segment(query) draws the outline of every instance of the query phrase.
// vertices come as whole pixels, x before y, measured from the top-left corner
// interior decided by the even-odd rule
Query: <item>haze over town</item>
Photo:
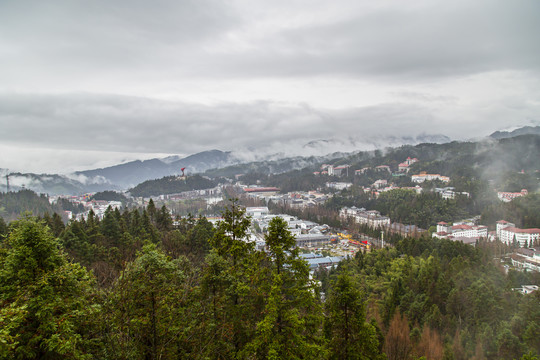
[[[456,140],[485,136],[496,130],[540,124],[540,45],[538,41],[540,4],[532,0],[516,2],[475,1],[344,1],[276,1],[268,3],[239,0],[225,2],[208,0],[113,3],[99,0],[88,3],[67,1],[45,2],[0,2],[0,127],[0,167],[11,171],[66,172],[110,165],[129,160],[162,157],[171,154],[187,155],[210,149],[308,154],[304,145],[314,140],[333,139],[342,144],[336,150],[361,149],[363,143],[385,144],[387,136],[416,138],[420,134],[442,134]]]

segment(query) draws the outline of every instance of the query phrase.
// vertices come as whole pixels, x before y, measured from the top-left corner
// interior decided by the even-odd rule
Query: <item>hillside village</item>
[[[0,360],[540,360],[540,0],[510,1],[349,1],[213,1],[29,1],[0,1]]]
[[[384,244],[384,236],[419,237],[428,235],[434,238],[454,240],[474,246],[480,241],[499,241],[512,247],[532,249],[527,254],[512,255],[512,267],[537,271],[540,265],[540,229],[536,228],[521,229],[503,219],[494,224],[479,224],[480,217],[459,220],[448,223],[442,220],[433,225],[433,230],[422,229],[415,224],[403,224],[376,210],[346,206],[339,209],[338,217],[343,224],[352,223],[372,229],[377,235],[370,237],[363,235],[366,240],[360,241],[352,239],[345,229],[332,229],[327,225],[301,219],[297,216],[284,214],[270,214],[269,206],[249,207],[245,208],[252,220],[254,229],[249,237],[262,248],[264,242],[263,238],[270,220],[279,215],[289,223],[289,230],[296,236],[297,246],[310,251],[314,249],[325,249],[325,253],[329,255],[334,254],[333,262],[348,255],[354,255],[357,251]],[[353,182],[339,181],[338,178],[361,178],[369,174],[381,177],[371,184],[359,188],[368,198],[377,199],[383,194],[398,190],[406,190],[418,195],[427,191],[436,195],[445,200],[453,200],[457,197],[470,198],[470,192],[458,191],[452,186],[431,186],[427,188],[421,186],[430,183],[446,185],[452,180],[449,176],[421,171],[417,174],[410,171],[413,164],[419,165],[421,161],[415,157],[408,157],[395,167],[383,164],[355,169],[348,165],[335,166],[330,164],[321,164],[320,171],[312,172],[315,177],[334,179],[324,182],[324,187],[317,190],[301,191],[282,193],[279,187],[243,184],[243,174],[234,175],[234,181],[210,189],[189,191],[146,198],[131,198],[132,206],[146,206],[151,199],[158,204],[170,205],[179,202],[201,200],[206,204],[204,214],[228,197],[232,189],[233,195],[252,203],[266,204],[301,211],[322,207],[327,201],[343,191],[353,187]],[[123,205],[120,201],[91,200],[92,193],[80,196],[63,197],[59,196],[51,197],[49,201],[54,202],[61,198],[65,198],[77,205],[82,205],[87,211],[75,215],[67,210],[63,216],[68,219],[79,219],[86,218],[90,210],[97,219],[103,219],[108,208],[121,209]],[[524,189],[518,193],[498,192],[497,197],[503,203],[528,195],[528,191]],[[218,214],[209,214],[208,217],[214,224],[221,219]],[[171,216],[175,224],[182,215],[174,212],[173,206]],[[397,186],[396,181],[403,183],[406,178],[413,186]],[[522,258],[522,262],[517,262],[516,257]],[[495,230],[488,232],[488,226]]]
[[[137,271],[134,282],[144,273],[178,274],[179,287],[164,283],[160,289],[167,289],[161,296],[168,303],[181,304],[168,310],[185,309],[203,331],[207,331],[209,313],[199,311],[196,304],[204,304],[206,309],[218,308],[217,295],[226,300],[225,283],[231,279],[250,292],[243,300],[252,325],[260,323],[264,313],[248,300],[261,296],[261,303],[267,301],[280,251],[269,242],[279,228],[280,239],[290,245],[283,258],[290,262],[281,270],[293,275],[304,274],[311,295],[322,307],[303,310],[306,314],[330,317],[328,307],[336,293],[336,280],[344,276],[361,279],[353,289],[365,293],[363,320],[371,318],[370,326],[384,335],[378,352],[393,353],[387,347],[400,312],[406,321],[400,332],[413,331],[420,340],[409,347],[417,354],[425,354],[419,344],[428,340],[440,349],[437,359],[443,359],[442,354],[462,354],[461,359],[470,358],[475,354],[486,354],[487,359],[513,359],[536,346],[530,335],[537,321],[528,312],[540,291],[540,200],[537,165],[486,174],[482,166],[470,167],[471,155],[458,156],[444,148],[463,149],[467,144],[453,145],[425,145],[388,152],[386,156],[361,153],[300,169],[274,173],[257,172],[257,165],[250,165],[251,172],[239,167],[200,174],[184,174],[147,181],[127,190],[94,192],[77,195],[39,195],[28,190],[0,194],[0,215],[9,214],[12,219],[26,207],[40,216],[36,221],[26,216],[10,224],[45,225],[69,263],[90,273],[106,298],[101,306],[117,299],[144,301],[144,292],[130,298],[123,294],[138,285],[120,286],[133,271]],[[510,331],[521,346],[501,357]],[[476,340],[461,341],[473,333],[477,338],[488,327],[499,334]],[[183,288],[195,300],[187,305],[178,300]],[[236,233],[235,245],[242,257],[236,257],[227,249]],[[0,235],[10,229],[0,217]],[[423,156],[424,146],[434,152],[431,158]],[[189,344],[205,346],[206,337]],[[432,149],[443,149],[447,157],[443,157]],[[99,314],[100,321],[117,322]],[[510,322],[522,325],[508,331]],[[287,269],[299,267],[304,270],[291,272]],[[178,316],[184,325],[186,313]],[[222,304],[234,304],[234,298],[230,299]],[[154,284],[149,277],[143,285]],[[123,311],[120,305],[112,311]],[[403,339],[417,340],[411,335]]]

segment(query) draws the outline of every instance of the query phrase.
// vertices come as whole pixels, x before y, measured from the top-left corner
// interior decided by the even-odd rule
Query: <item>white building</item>
[[[497,222],[497,236],[501,242],[508,244],[513,244],[515,240],[521,247],[530,246],[540,243],[540,229],[536,228],[526,229],[522,229],[515,227],[515,224],[502,220]]]
[[[247,207],[246,210],[246,215],[249,216],[250,216],[255,219],[257,218],[261,218],[266,216],[269,214],[269,210],[268,207]]]
[[[388,181],[383,179],[379,179],[374,182],[372,186],[378,189],[386,187],[388,185]]]
[[[444,222],[439,222],[437,225],[437,232],[431,236],[438,238],[456,239],[460,238],[461,239],[465,238],[468,239],[488,238],[488,230],[487,226],[479,225],[478,226],[474,225],[461,224],[455,225],[450,225]]]
[[[433,174],[421,173],[417,175],[412,175],[411,180],[413,182],[419,183],[423,183],[425,181],[439,180],[443,182],[449,182],[450,178],[446,176],[443,176],[439,174]]]
[[[509,202],[518,197],[520,197],[528,195],[528,191],[526,189],[522,189],[521,192],[517,193],[507,192],[498,192],[497,197],[498,195],[499,200],[503,201],[504,202]]]
[[[342,208],[340,211],[340,216],[344,218],[352,218],[357,223],[362,224],[366,224],[370,227],[374,228],[383,227],[389,226],[391,223],[390,218],[386,216],[382,216],[379,212],[375,210],[371,210],[367,211],[363,208],[359,209],[354,207],[350,208]]]
[[[326,187],[338,190],[343,190],[347,188],[352,187],[353,184],[352,183],[344,182],[327,182],[326,185]]]
[[[540,272],[540,248],[519,248],[515,253],[511,254],[510,258],[514,267],[520,270],[528,270],[533,271]]]

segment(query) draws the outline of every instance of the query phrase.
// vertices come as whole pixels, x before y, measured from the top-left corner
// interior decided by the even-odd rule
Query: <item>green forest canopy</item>
[[[511,289],[521,285],[539,283],[538,274],[505,272],[492,260],[495,243],[482,243],[476,248],[458,242],[427,238],[398,240],[394,247],[368,253],[359,252],[355,258],[346,260],[336,269],[316,273],[321,285],[310,280],[306,263],[299,259],[289,233],[279,220],[274,221],[266,238],[270,253],[258,251],[242,240],[249,224],[237,203],[232,203],[223,214],[225,220],[214,227],[205,219],[186,218],[174,229],[166,207],[158,209],[152,203],[146,208],[121,211],[109,209],[101,221],[90,214],[87,220],[73,221],[63,228],[52,229],[41,220],[26,216],[11,224],[0,244],[0,358],[198,358],[296,358],[333,359],[346,358],[393,359],[401,358],[460,359],[478,358],[497,359],[532,359],[539,354],[540,292],[524,296]],[[323,292],[327,300],[321,301]]]

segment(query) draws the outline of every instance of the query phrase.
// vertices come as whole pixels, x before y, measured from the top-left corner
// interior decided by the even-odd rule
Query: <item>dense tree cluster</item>
[[[98,192],[91,196],[92,201],[93,200],[115,201],[123,202],[122,203],[122,204],[126,204],[128,202],[128,198],[123,194],[119,192],[113,191],[100,191],[102,192]]]
[[[413,190],[403,189],[397,189],[381,193],[377,198],[369,194],[365,194],[362,189],[353,188],[333,197],[326,202],[325,207],[337,211],[346,206],[350,207],[352,206],[361,207],[372,210],[378,210],[383,214],[390,217],[393,222],[408,224],[414,224],[426,229],[440,221],[450,222],[474,216],[474,212],[469,211],[469,207],[471,200],[464,196],[457,196],[456,199],[444,199],[438,194],[429,192],[418,194]]]
[[[333,289],[332,281],[338,281],[343,274],[357,279],[357,290],[365,295],[369,314],[379,321],[380,328],[385,332],[384,350],[389,359],[406,359],[424,356],[428,359],[518,359],[526,353],[540,353],[538,343],[540,316],[540,292],[525,296],[511,289],[516,286],[516,273],[512,272],[507,277],[502,269],[492,262],[486,252],[497,244],[484,243],[476,248],[448,240],[422,238],[418,239],[403,239],[393,248],[365,254],[360,251],[355,258],[342,263],[337,271],[323,271],[318,273],[318,277],[323,283],[323,288]],[[540,275],[518,273],[525,278],[518,279],[517,283],[539,283]]]
[[[148,180],[140,184],[129,190],[130,194],[137,197],[147,197],[156,196],[164,194],[171,194],[194,190],[208,189],[216,186],[218,182],[199,175],[193,175],[191,176],[182,177],[176,176],[167,176],[160,179],[152,180]]]
[[[15,192],[0,193],[0,217],[10,221],[17,219],[22,214],[29,211],[36,215],[43,215],[47,213],[51,214],[55,213],[62,213],[64,210],[76,213],[83,211],[83,208],[72,203],[66,199],[59,199],[56,204],[51,204],[48,197],[44,194],[37,195],[33,190],[26,189]]]
[[[499,359],[535,358],[540,351],[538,347],[540,308],[539,294],[524,296],[511,290],[519,282],[536,283],[540,280],[528,274],[504,273],[491,263],[490,243],[476,248],[444,240],[420,239],[403,239],[393,248],[366,254],[361,252],[353,259],[345,260],[336,270],[316,272],[317,281],[311,277],[306,263],[300,259],[293,237],[282,219],[274,218],[265,237],[266,251],[256,250],[253,243],[245,241],[250,223],[236,200],[222,214],[223,220],[214,226],[205,219],[182,218],[174,226],[167,207],[156,208],[152,201],[146,208],[121,211],[109,208],[101,220],[90,212],[87,219],[63,224],[55,214],[41,219],[26,215],[8,225],[0,221],[0,359],[303,359],[457,359],[476,358]]]
[[[515,224],[519,227],[528,228],[540,227],[540,194],[531,194],[527,196],[518,198],[508,203],[501,202],[499,201],[485,208],[482,212],[482,216],[481,221],[484,223],[494,223],[499,220],[503,219],[511,222]]]

